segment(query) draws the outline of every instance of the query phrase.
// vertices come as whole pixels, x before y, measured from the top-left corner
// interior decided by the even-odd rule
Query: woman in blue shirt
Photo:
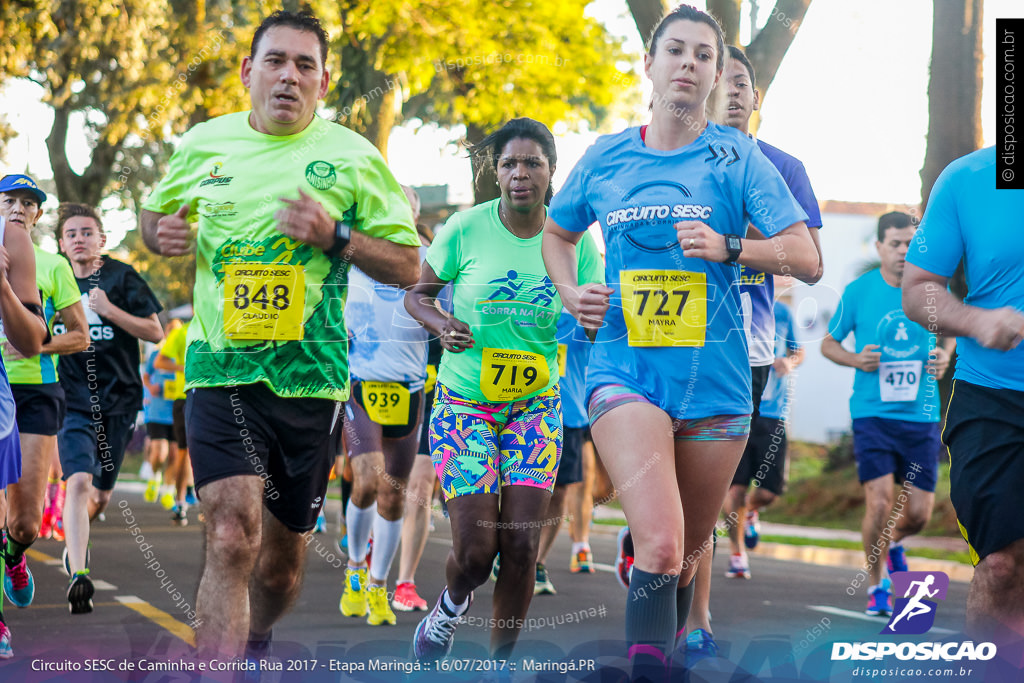
[[[669,13],[655,30],[645,60],[645,72],[653,84],[651,124],[599,139],[585,154],[552,202],[544,238],[544,261],[567,309],[596,334],[587,381],[588,408],[595,442],[616,488],[633,535],[635,558],[626,613],[626,635],[634,670],[661,666],[688,609],[697,559],[711,548],[709,538],[746,441],[751,413],[750,374],[739,299],[739,264],[769,273],[809,276],[817,272],[818,256],[805,224],[806,216],[778,173],[747,135],[707,121],[706,99],[723,72],[724,39],[715,19],[687,5]],[[573,265],[573,245],[592,222],[599,222],[606,244],[606,286],[578,286]],[[750,222],[767,237],[763,240],[740,239]]]

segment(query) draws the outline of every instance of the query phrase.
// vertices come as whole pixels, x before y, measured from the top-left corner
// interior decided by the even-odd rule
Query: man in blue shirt
[[[1006,643],[1024,635],[1024,520],[1020,514],[1020,490],[1024,482],[1024,321],[1024,240],[1012,232],[1024,213],[1024,190],[996,189],[996,149],[989,147],[960,158],[949,165],[934,185],[921,229],[910,248],[903,286],[903,303],[908,316],[936,333],[957,335],[959,354],[943,437],[950,456],[951,498],[976,567],[967,600],[967,627],[972,639]],[[962,258],[969,293],[962,303],[947,290],[947,283]]]
[[[854,456],[865,495],[865,514],[861,529],[866,560],[862,574],[870,576],[869,601],[865,612],[870,615],[891,614],[891,581],[883,577],[880,558],[887,553],[889,572],[907,570],[901,540],[920,531],[931,517],[938,466],[940,405],[937,379],[944,374],[949,362],[948,350],[936,345],[935,335],[907,318],[901,307],[900,289],[907,251],[916,231],[917,221],[907,213],[890,212],[879,218],[876,243],[881,268],[867,272],[846,287],[821,349],[823,355],[837,364],[857,369],[849,408],[853,419]],[[843,348],[840,343],[852,332],[856,337],[856,352]],[[894,497],[893,481],[902,485],[899,494]],[[856,579],[855,589],[864,577]]]

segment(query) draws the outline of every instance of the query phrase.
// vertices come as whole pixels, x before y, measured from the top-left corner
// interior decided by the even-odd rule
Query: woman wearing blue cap
[[[36,284],[32,244],[27,231],[7,229],[4,212],[0,212],[0,324],[4,336],[24,357],[38,354],[46,336],[46,328],[42,321],[42,310]],[[15,422],[15,406],[4,365],[0,362],[0,520],[6,520],[6,486],[17,481],[20,475],[21,454],[18,431]],[[0,179],[0,198],[6,203],[7,197],[16,190],[27,190],[43,194],[27,176],[9,176]],[[0,659],[13,657],[9,633],[0,608]],[[0,566],[3,565],[3,553],[0,553]]]

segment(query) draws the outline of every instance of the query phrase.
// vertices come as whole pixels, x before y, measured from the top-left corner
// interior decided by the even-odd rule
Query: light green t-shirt
[[[542,392],[557,383],[559,376],[557,357],[557,323],[562,307],[559,296],[546,271],[541,252],[543,232],[529,239],[520,239],[507,230],[498,217],[499,200],[493,200],[452,216],[429,247],[426,260],[441,280],[453,282],[454,316],[472,329],[475,346],[460,353],[445,352],[438,372],[438,382],[466,397],[477,401],[504,402],[525,399]],[[579,283],[603,282],[603,263],[590,233],[585,233],[577,246]]]
[[[248,123],[249,111],[222,116],[191,128],[170,160],[168,172],[143,208],[168,214],[189,203],[189,221],[198,221],[197,271],[194,299],[195,316],[189,328],[186,361],[186,389],[265,382],[280,396],[346,400],[349,392],[347,345],[343,312],[350,264],[341,258],[329,259],[320,249],[290,238],[276,230],[275,212],[285,206],[279,198],[299,199],[299,188],[321,203],[333,219],[346,221],[356,230],[403,245],[420,246],[407,199],[377,150],[365,138],[341,126],[316,117],[304,131],[287,137],[258,133]]]
[[[69,262],[61,256],[45,251],[34,245],[36,261],[36,279],[47,324],[52,332],[57,312],[68,307],[81,300],[80,290]],[[14,360],[4,353],[3,359],[11,384],[50,384],[58,381],[57,364],[57,356],[49,354],[40,354],[31,358]]]

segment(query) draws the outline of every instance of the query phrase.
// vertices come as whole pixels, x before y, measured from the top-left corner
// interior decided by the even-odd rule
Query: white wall
[[[820,341],[825,335],[843,289],[851,282],[866,263],[878,259],[874,246],[877,216],[824,214],[820,235],[825,266],[823,279],[812,287],[799,282],[792,290],[794,318],[806,347],[806,359],[800,368],[790,412],[789,438],[815,442],[827,442],[837,438],[841,432],[850,430],[849,398],[852,390],[854,370],[834,364],[820,354]]]

